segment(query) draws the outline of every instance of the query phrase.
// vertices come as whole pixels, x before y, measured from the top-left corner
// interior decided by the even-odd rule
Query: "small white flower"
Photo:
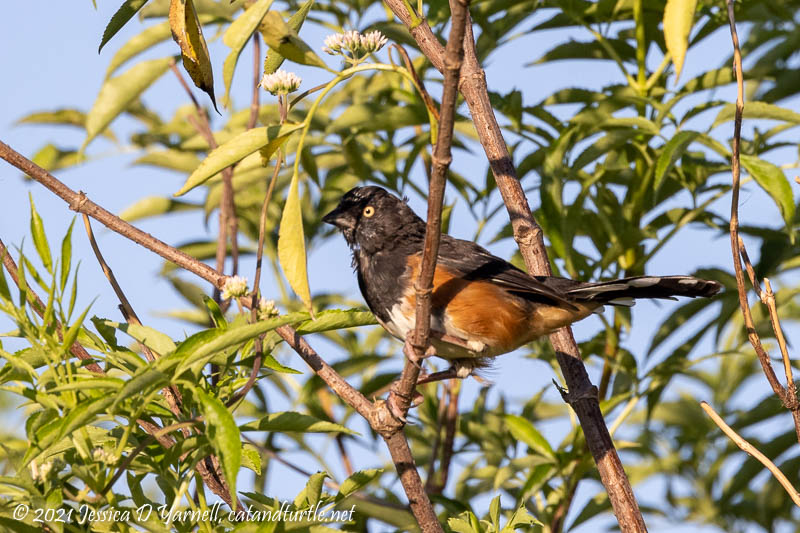
[[[257,316],[259,320],[266,320],[273,317],[277,316],[279,313],[275,306],[274,300],[267,300],[261,297],[258,304],[257,312]]]
[[[30,465],[31,473],[33,480],[38,483],[42,483],[46,480],[50,473],[53,469],[54,465],[53,461],[48,461],[40,465],[39,466],[34,460]]]
[[[247,279],[238,275],[227,278],[221,294],[223,299],[238,298],[246,295],[248,290],[247,283]]]
[[[280,69],[271,74],[265,74],[260,81],[259,85],[267,91],[274,95],[283,94],[287,94],[296,91],[299,87],[302,81],[300,77],[293,73]]]
[[[327,53],[333,55],[344,55],[345,52],[349,52],[353,55],[355,55],[360,47],[360,33],[356,31],[352,30],[347,32],[330,35],[324,40],[326,47],[322,49]]]
[[[388,40],[380,31],[375,30],[361,36],[360,41],[362,47],[367,54],[371,54],[376,52],[382,48],[383,46],[387,44]]]
[[[104,450],[103,448],[97,448],[93,449],[92,453],[92,457],[94,461],[103,463],[108,464],[112,464],[116,462],[113,454]]]
[[[324,40],[325,46],[322,50],[331,55],[341,55],[348,59],[359,60],[379,50],[388,42],[386,37],[379,31],[373,31],[363,35],[357,31],[352,30],[347,32],[330,35]]]

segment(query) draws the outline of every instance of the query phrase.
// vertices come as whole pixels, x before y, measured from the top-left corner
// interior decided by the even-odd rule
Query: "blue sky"
[[[0,21],[0,65],[6,81],[0,87],[0,139],[28,157],[47,142],[73,147],[81,145],[84,133],[74,128],[15,125],[15,121],[30,112],[68,107],[88,110],[96,97],[108,63],[115,50],[143,28],[135,19],[98,56],[97,49],[103,29],[120,2],[100,2],[96,11],[89,2],[59,2],[32,0],[8,4]],[[146,195],[170,195],[180,187],[184,177],[176,173],[129,165],[140,153],[121,153],[105,140],[96,140],[90,147],[88,164],[55,173],[71,188],[85,191],[91,199],[116,214]],[[518,38],[512,46],[521,53],[495,53],[485,67],[490,88],[501,93],[517,88],[523,91],[526,102],[535,102],[562,85],[596,87],[620,77],[613,64],[576,69],[574,62],[559,62],[533,68],[523,68],[562,36],[543,32]],[[96,224],[95,233],[106,258],[143,321],[179,339],[190,331],[184,324],[162,317],[163,311],[185,307],[181,299],[157,275],[162,260]],[[38,185],[23,181],[19,172],[4,163],[0,165],[0,236],[9,247],[26,242],[25,250],[33,251],[28,231],[28,192],[32,195],[45,224],[52,246],[59,242],[73,215],[62,201]],[[712,238],[709,233],[690,231],[664,248],[650,266],[648,274],[681,274],[702,266],[731,264],[727,238]],[[554,401],[558,398],[550,383],[553,373],[541,363],[515,352],[499,359],[492,370],[493,392],[517,400],[529,398],[532,393],[547,387],[547,398]],[[345,289],[360,301],[345,242],[337,237],[315,250],[308,261],[313,292]],[[92,304],[91,314],[119,320],[116,300],[93,257],[79,222],[74,230],[74,258],[82,258],[78,307]],[[189,213],[138,223],[143,229],[172,244],[208,236],[199,214]],[[653,333],[648,324],[657,325],[675,304],[639,303],[634,312],[634,331],[624,342],[635,354],[643,351]],[[730,46],[725,33],[713,36],[687,58],[682,81],[720,61]],[[167,117],[187,100],[172,76],[164,77],[145,93],[145,101]],[[777,210],[761,191],[750,185],[742,192],[741,219],[780,225]],[[242,55],[234,84],[233,99],[241,104],[248,101],[251,57],[249,47]],[[476,178],[483,179],[485,160],[479,148],[470,153],[456,152],[454,167],[465,175],[480,167]],[[465,209],[457,208],[450,231],[458,237],[473,238],[474,226]],[[300,477],[277,468],[275,474],[287,483],[269,485],[281,496],[292,497],[299,489]],[[219,91],[225,48],[218,39],[210,47]],[[574,327],[578,340],[589,338],[601,325],[598,319],[589,319]],[[555,445],[570,428],[564,424],[544,424],[549,441]],[[324,73],[297,67],[306,88],[324,79]],[[639,487],[637,493],[645,503],[663,488],[655,481]],[[310,26],[302,35],[317,50],[326,32]],[[651,531],[686,531],[685,525],[651,522]],[[140,57],[162,57],[175,52],[171,41]],[[123,140],[133,126],[123,118],[111,126]],[[508,241],[489,247],[496,254],[508,257],[514,245]],[[465,387],[463,405],[468,405],[479,389],[472,380]],[[578,499],[583,502],[598,490],[590,481],[583,484]],[[776,163],[794,162],[797,153],[790,150],[775,153]],[[334,359],[341,357],[324,351],[331,346],[317,339],[310,340],[325,356]],[[752,384],[759,399],[768,393],[765,381]],[[420,197],[410,198],[417,213],[424,215],[425,207]],[[715,96],[733,101],[733,88],[719,90]],[[670,345],[651,356],[655,362],[670,353]],[[713,348],[708,339],[695,353],[708,354]],[[283,358],[295,368],[304,369],[300,360],[288,356]],[[728,196],[714,206],[720,212],[728,211]],[[252,279],[253,262],[244,262],[242,271]],[[599,367],[590,367],[593,382],[599,381]],[[596,522],[575,531],[595,531]],[[196,190],[188,198],[201,201],[202,195]],[[268,296],[275,286],[268,283],[262,288]],[[0,331],[12,326],[0,317]],[[214,218],[207,225],[212,233],[217,229]],[[661,58],[649,57],[655,65]],[[677,393],[680,383],[670,392]]]

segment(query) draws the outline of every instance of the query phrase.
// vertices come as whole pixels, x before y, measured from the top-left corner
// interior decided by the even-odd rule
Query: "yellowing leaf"
[[[192,0],[171,0],[169,12],[169,23],[173,38],[180,47],[184,67],[196,86],[208,94],[215,108],[216,104],[213,83],[213,73],[208,50],[202,31],[201,25]]]
[[[305,20],[310,9],[313,5],[315,0],[307,0],[300,8],[300,9],[289,18],[288,23],[289,28],[295,32],[299,32]],[[275,50],[270,49],[264,61],[264,74],[272,74],[279,68],[285,59],[282,55]]]
[[[303,125],[284,125],[255,128],[246,131],[238,135],[221,145],[210,153],[190,176],[175,196],[181,196],[193,188],[201,184],[225,168],[239,161],[248,155],[264,148],[271,156],[287,139],[290,134]]]
[[[313,317],[307,270],[307,260],[302,216],[298,186],[298,176],[296,172],[292,177],[286,202],[282,214],[279,231],[278,250],[278,258],[287,280],[294,291],[300,298]]]
[[[225,61],[223,67],[223,79],[225,87],[225,93],[223,105],[228,105],[231,84],[237,62],[243,48],[252,35],[255,31],[274,0],[259,0],[252,5],[229,26],[223,36],[223,43],[232,49]]]
[[[315,66],[321,67],[327,69],[326,65],[316,54],[281,17],[277,12],[270,12],[264,18],[264,29],[262,33],[264,39],[271,49],[276,51],[285,58],[300,64]]]
[[[108,80],[104,83],[96,100],[87,116],[85,125],[87,133],[87,137],[82,147],[81,151],[98,135],[146,89],[167,70],[172,59],[168,57],[140,62],[124,73]]]
[[[672,56],[673,62],[675,66],[676,80],[679,78],[682,68],[687,50],[689,37],[693,22],[694,16],[696,10],[697,0],[667,0],[664,13],[663,26],[665,41],[667,49]]]

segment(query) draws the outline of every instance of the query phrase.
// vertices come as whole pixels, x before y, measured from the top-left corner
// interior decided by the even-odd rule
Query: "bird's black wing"
[[[469,280],[486,280],[504,288],[511,293],[531,301],[539,302],[574,309],[575,307],[569,300],[565,292],[552,288],[541,279],[533,277],[506,261],[492,254],[482,247],[473,242],[454,238],[444,234],[440,243],[438,259],[439,264],[463,278]]]

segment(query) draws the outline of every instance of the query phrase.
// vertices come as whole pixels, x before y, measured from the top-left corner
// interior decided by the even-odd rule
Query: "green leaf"
[[[146,218],[172,213],[197,209],[200,207],[199,205],[160,196],[149,196],[143,198],[121,212],[118,216],[124,220],[130,222]]]
[[[304,491],[306,506],[309,508],[316,506],[320,499],[324,482],[325,479],[329,477],[328,473],[323,471],[321,472],[317,472],[311,475],[305,487]]]
[[[30,219],[30,229],[37,252],[41,260],[43,265],[48,272],[52,273],[52,260],[49,246],[41,217],[36,210],[31,192],[29,198],[31,214]]]
[[[271,156],[288,138],[290,134],[302,127],[302,123],[289,125],[254,128],[243,132],[216,148],[204,159],[193,173],[188,178],[180,190],[176,192],[174,196],[180,196],[204,182],[225,168],[241,160],[250,154],[263,149]]]
[[[217,108],[214,93],[213,76],[213,71],[206,42],[203,35],[202,27],[192,0],[171,0],[168,19],[173,38],[180,48],[184,67],[196,86],[208,94],[216,111]]]
[[[115,322],[108,320],[103,320],[102,323],[107,326],[117,329],[128,335],[157,354],[163,356],[173,353],[176,349],[176,345],[170,337],[152,328],[146,326],[133,324]]]
[[[279,362],[270,354],[264,354],[262,361],[262,366],[281,373],[298,374],[303,374],[299,371],[294,369],[283,365]]]
[[[315,0],[307,0],[289,19],[287,23],[290,29],[298,33],[305,20],[310,9],[313,5]],[[265,74],[272,74],[279,69],[285,59],[280,53],[275,50],[270,48],[265,59],[263,70]]]
[[[701,133],[690,130],[678,132],[668,141],[662,149],[656,164],[655,175],[654,188],[658,190],[663,180],[671,170],[675,164],[682,156],[688,147]]]
[[[298,432],[301,433],[341,433],[357,435],[358,433],[343,426],[332,422],[322,420],[313,416],[291,411],[285,411],[286,412],[272,413],[268,414],[259,420],[248,423],[240,427],[242,431]]]
[[[773,164],[751,155],[741,154],[740,159],[742,165],[747,171],[756,181],[772,198],[777,205],[786,224],[788,229],[791,230],[795,211],[795,205],[791,187],[789,182],[781,169]]]
[[[262,467],[261,456],[258,450],[252,444],[244,444],[242,448],[242,466],[251,470],[259,476],[261,473]]]
[[[114,14],[105,29],[98,50],[98,54],[105,45],[136,13],[148,0],[126,0],[118,10]]]
[[[161,389],[169,384],[169,377],[157,369],[148,366],[142,368],[134,377],[127,381],[121,389],[116,395],[110,410],[112,412],[116,412],[117,407],[125,400],[132,396],[137,395],[146,396],[156,389]]]
[[[667,0],[664,12],[663,23],[663,28],[665,41],[668,52],[672,55],[673,63],[675,65],[676,81],[680,76],[688,46],[688,42],[696,10],[697,0]]]
[[[109,124],[132,103],[138,99],[142,92],[146,89],[168,69],[172,58],[163,58],[140,62],[119,76],[106,80],[86,119],[87,137],[82,146],[81,151],[99,134],[104,131]]]
[[[107,79],[123,64],[143,51],[169,38],[171,34],[168,21],[147,28],[142,31],[133,37],[118,50],[111,59],[106,70],[105,77]]]
[[[299,178],[297,173],[294,173],[289,188],[280,223],[278,243],[278,256],[280,264],[285,276],[293,290],[300,298],[313,317],[313,313],[307,269],[307,261],[304,232],[298,185]]]
[[[499,494],[490,502],[489,513],[490,519],[494,528],[493,531],[499,531],[499,520],[501,507],[500,506],[501,502],[500,500],[501,498]]]
[[[383,473],[384,469],[370,469],[366,470],[358,471],[354,473],[341,483],[336,499],[337,502],[358,491],[378,477]]]
[[[223,36],[223,43],[232,49],[225,61],[223,67],[223,79],[225,87],[224,102],[228,105],[231,84],[238,59],[244,46],[256,30],[272,4],[273,0],[257,0],[242,14],[231,23]]]
[[[535,428],[531,422],[517,415],[508,414],[504,417],[507,426],[514,438],[524,443],[536,452],[554,460],[555,456],[554,451],[548,442],[539,431]]]
[[[220,352],[232,346],[240,344],[283,325],[303,320],[309,316],[305,313],[292,313],[272,319],[238,326],[231,326],[226,330],[215,329],[202,332],[194,335],[182,343],[176,351],[167,358],[160,359],[157,363],[165,369],[177,364],[176,376],[193,367],[200,367]],[[197,337],[197,343],[191,340]]]
[[[302,335],[346,328],[377,324],[377,321],[372,313],[368,311],[362,311],[355,309],[342,310],[338,309],[330,309],[320,312],[313,320],[309,320],[296,326],[297,332]]]
[[[197,396],[202,406],[206,428],[206,436],[211,444],[220,460],[225,478],[228,484],[232,501],[235,509],[237,500],[236,485],[236,480],[241,463],[242,449],[240,433],[232,415],[221,401],[201,390],[196,390]]]
[[[800,124],[800,113],[772,104],[764,102],[753,101],[746,104],[743,110],[743,119],[762,119],[775,120],[793,123]],[[710,129],[713,129],[719,125],[735,118],[735,104],[726,104],[720,111],[714,121]]]
[[[264,18],[264,29],[262,33],[264,39],[271,49],[275,50],[285,58],[300,64],[320,67],[328,70],[327,66],[317,55],[282,18],[277,12],[269,12]]]
[[[73,218],[63,239],[62,238],[61,251],[61,263],[60,290],[63,292],[67,284],[71,268],[72,248],[71,236],[74,225],[75,219],[73,216]]]

